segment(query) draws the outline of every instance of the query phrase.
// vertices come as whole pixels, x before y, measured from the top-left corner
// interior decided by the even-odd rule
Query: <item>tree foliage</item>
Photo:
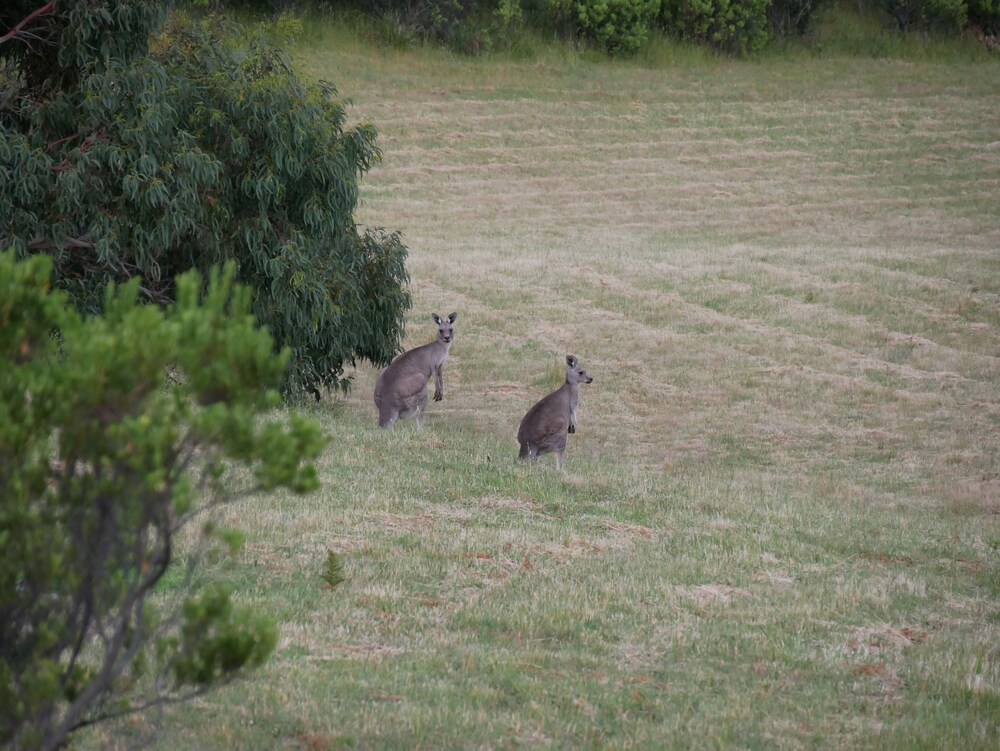
[[[45,255],[19,262],[10,251],[0,255],[0,708],[0,746],[57,749],[75,729],[113,716],[185,698],[233,678],[266,659],[277,639],[273,624],[235,606],[222,589],[151,597],[172,562],[179,532],[206,510],[256,491],[284,487],[303,493],[317,485],[311,462],[326,443],[315,424],[292,415],[287,425],[263,424],[258,415],[275,404],[286,355],[274,356],[272,339],[253,320],[248,289],[232,287],[233,268],[213,276],[203,297],[200,276],[192,271],[176,281],[177,304],[166,309],[137,304],[139,279],[107,289],[103,316],[81,316],[61,291],[49,292],[52,263]]]
[[[293,392],[321,384],[346,386],[343,367],[362,357],[383,365],[398,351],[409,301],[404,247],[398,234],[360,230],[354,220],[361,176],[380,158],[374,125],[346,128],[347,106],[331,84],[302,81],[281,50],[212,19],[196,24],[177,15],[161,34],[167,0],[81,0],[75,3],[16,0],[0,9],[0,61],[7,63],[0,75],[0,215],[10,218],[0,229],[0,244],[13,246],[20,257],[44,251],[55,259],[55,284],[69,293],[81,310],[99,311],[106,283],[138,277],[143,298],[163,305],[175,299],[174,278],[182,272],[234,259],[239,280],[252,288],[254,314],[291,353],[285,388]]]

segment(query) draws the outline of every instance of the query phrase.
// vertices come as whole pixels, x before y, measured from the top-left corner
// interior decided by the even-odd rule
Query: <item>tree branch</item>
[[[75,248],[85,248],[90,249],[95,247],[95,243],[87,239],[88,235],[81,238],[68,237],[61,243],[54,243],[44,238],[39,237],[35,238],[28,242],[27,247],[33,250],[45,250]]]
[[[167,706],[188,701],[193,698],[199,697],[219,687],[231,682],[238,676],[234,675],[230,678],[219,683],[207,686],[201,686],[175,696],[170,696],[161,694],[138,705],[125,709],[97,714],[81,721],[74,729],[80,729],[106,720],[120,718],[140,713],[154,707]]]
[[[35,19],[42,16],[55,14],[55,4],[54,0],[50,0],[49,2],[34,11],[0,37],[0,44],[16,39],[21,35],[25,26]]]
[[[164,524],[160,529],[165,535],[161,546],[152,557],[150,569],[136,584],[126,596],[109,636],[104,635],[102,626],[102,638],[105,643],[104,654],[101,666],[89,684],[67,708],[58,724],[43,738],[42,749],[53,751],[63,746],[68,735],[84,724],[87,710],[101,694],[106,693],[113,682],[127,670],[144,642],[141,635],[130,637],[130,631],[142,632],[142,606],[146,597],[166,571],[171,559],[171,548],[168,525]]]

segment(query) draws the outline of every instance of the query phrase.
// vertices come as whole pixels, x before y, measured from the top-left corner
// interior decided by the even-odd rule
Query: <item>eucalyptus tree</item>
[[[45,252],[55,260],[54,282],[84,311],[100,311],[106,283],[138,278],[141,298],[163,306],[176,298],[175,278],[182,272],[234,260],[238,280],[252,288],[252,310],[272,334],[276,347],[291,351],[283,388],[293,394],[322,385],[348,387],[343,368],[363,358],[384,365],[398,350],[409,300],[405,248],[398,233],[362,228],[354,221],[361,178],[381,157],[372,123],[347,127],[347,103],[331,84],[302,79],[283,51],[213,17],[199,23],[169,12],[166,0],[8,0],[0,6],[0,248],[13,246],[19,257]]]

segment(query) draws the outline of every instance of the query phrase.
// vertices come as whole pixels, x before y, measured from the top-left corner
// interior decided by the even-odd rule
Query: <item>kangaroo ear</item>
[[[450,323],[454,323],[457,319],[457,312],[452,312],[448,317],[448,319]]]
[[[571,368],[576,367],[577,363],[577,358],[572,355],[567,355],[566,360],[567,366]]]
[[[432,319],[437,325],[441,325],[443,322],[441,318],[435,313],[433,314],[432,315]]]

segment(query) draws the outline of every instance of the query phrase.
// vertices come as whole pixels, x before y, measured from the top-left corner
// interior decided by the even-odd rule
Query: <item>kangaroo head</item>
[[[571,384],[588,383],[592,383],[593,379],[581,366],[578,359],[573,355],[567,355],[566,360],[567,365],[566,382]]]
[[[453,325],[457,318],[457,313],[452,312],[447,319],[443,319],[436,314],[432,314],[432,318],[438,328],[437,333],[438,340],[446,344],[451,343],[453,336]]]

